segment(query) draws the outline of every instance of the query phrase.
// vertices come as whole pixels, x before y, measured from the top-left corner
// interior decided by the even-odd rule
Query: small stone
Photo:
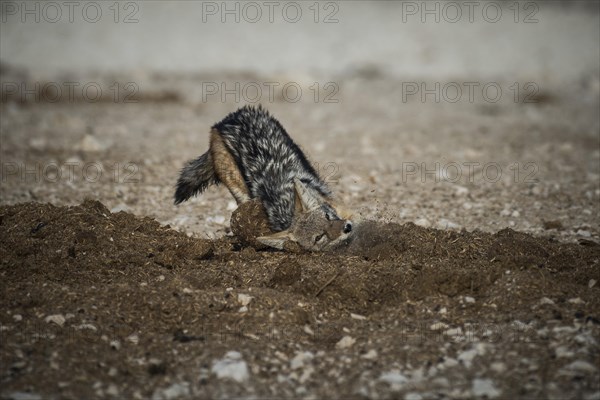
[[[443,332],[445,336],[461,336],[463,333],[462,328],[458,327],[459,328],[455,328],[449,329]]]
[[[155,392],[151,400],[172,400],[176,399],[185,398],[190,395],[189,387],[189,383],[175,383],[167,388],[160,391]]]
[[[555,349],[555,353],[557,358],[569,358],[574,356],[574,353],[567,348],[563,346],[560,346]]]
[[[76,147],[79,150],[86,152],[93,152],[102,151],[110,147],[106,144],[102,143],[91,134],[86,134],[79,143]]]
[[[248,311],[248,307],[247,306],[243,306],[239,308],[238,311],[240,313],[246,313]]]
[[[513,211],[511,214],[511,217],[516,218],[520,217],[520,215],[519,211],[515,211],[517,210]]]
[[[451,357],[446,357],[443,364],[446,367],[453,367],[458,365],[459,364],[457,360]]]
[[[436,322],[430,326],[430,330],[436,331],[441,330],[448,328],[448,325],[442,322]]]
[[[469,193],[469,189],[465,187],[457,185],[455,189],[455,193],[457,196],[461,196],[465,195]]]
[[[488,379],[473,379],[472,390],[474,396],[479,397],[487,396],[487,398],[495,398],[500,396],[500,392],[495,386],[492,380]]]
[[[247,363],[242,359],[242,355],[236,351],[230,351],[225,354],[224,358],[213,362],[211,372],[216,375],[220,379],[231,379],[239,383],[246,381],[249,377],[249,373]]]
[[[546,297],[542,297],[539,302],[540,305],[553,305],[555,304],[554,301]]]
[[[369,360],[372,360],[377,359],[378,355],[377,351],[373,349],[371,349],[366,353],[361,356],[361,358]]]
[[[110,347],[115,350],[120,350],[121,346],[121,344],[119,340],[112,340],[110,343]]]
[[[490,366],[491,370],[500,374],[504,373],[506,370],[506,365],[502,362],[493,362]]]
[[[253,297],[246,294],[241,294],[240,292],[237,297],[238,302],[243,306],[247,306],[251,301],[253,298]]]
[[[398,385],[400,386],[408,382],[408,378],[402,374],[397,370],[391,370],[391,371],[383,373],[379,378],[379,380],[387,383],[391,385]]]
[[[92,324],[86,323],[75,326],[74,328],[80,330],[86,329],[94,331],[97,331],[97,328]]]
[[[361,320],[366,320],[367,318],[365,316],[353,313],[350,314],[350,315],[352,319]]]
[[[19,314],[15,314],[14,313],[13,318],[16,322],[22,321],[23,317]]]
[[[440,229],[460,229],[461,226],[460,225],[446,219],[443,218],[438,220],[437,225]]]
[[[466,303],[475,303],[475,299],[474,298],[469,296],[465,296],[464,299]]]
[[[298,369],[304,366],[306,362],[307,362],[311,361],[314,357],[313,353],[309,352],[298,352],[291,361],[290,364],[290,368],[293,370]]]
[[[588,288],[593,288],[597,282],[595,279],[590,279],[590,281],[588,283]]]
[[[56,315],[51,315],[46,317],[45,320],[46,323],[53,323],[61,327],[63,327],[64,324],[66,320],[64,316],[61,314],[54,314]]]
[[[431,226],[431,222],[426,218],[420,218],[414,221],[415,225],[422,227],[427,228]]]
[[[569,303],[574,304],[583,304],[584,302],[581,298],[577,297],[578,298],[572,298],[568,300]]]
[[[584,230],[579,229],[576,233],[577,235],[585,237],[590,237],[592,236],[590,231]]]
[[[127,340],[132,343],[137,345],[139,342],[139,336],[136,334],[132,334],[127,337]]]
[[[336,348],[341,349],[343,349],[351,347],[356,341],[356,339],[355,339],[350,336],[345,336],[336,343]]]
[[[407,393],[404,397],[405,400],[422,400],[423,398],[420,394],[413,392],[409,392],[411,393]]]
[[[577,360],[566,366],[563,369],[570,371],[579,372],[584,372],[593,373],[597,371],[597,367],[586,361],[581,360]]]
[[[234,211],[237,207],[237,203],[234,201],[229,201],[227,204],[227,208],[226,206],[227,211]]]
[[[221,215],[217,215],[213,217],[207,217],[206,220],[208,222],[212,222],[221,225],[225,222],[225,217]]]
[[[119,391],[118,387],[114,384],[110,384],[106,390],[106,392],[105,393],[111,396],[115,397],[119,396]]]

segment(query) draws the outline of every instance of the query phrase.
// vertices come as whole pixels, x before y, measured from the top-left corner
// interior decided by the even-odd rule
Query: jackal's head
[[[284,249],[286,242],[294,242],[304,249],[312,251],[318,251],[329,250],[341,245],[350,239],[353,232],[353,223],[347,214],[339,207],[333,204],[330,199],[324,198],[315,191],[308,188],[299,180],[295,179],[296,208],[292,225],[286,230],[267,236],[257,237],[258,241],[268,246],[279,249]]]

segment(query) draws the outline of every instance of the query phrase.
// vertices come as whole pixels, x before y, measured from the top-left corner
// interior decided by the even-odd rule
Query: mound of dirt
[[[295,396],[298,385],[320,397],[385,395],[398,390],[429,390],[432,379],[425,378],[424,369],[437,368],[435,375],[462,387],[467,396],[481,373],[499,374],[490,368],[493,360],[504,363],[502,379],[494,388],[505,397],[528,396],[540,389],[534,384],[527,390],[511,384],[510,375],[517,379],[535,363],[535,373],[560,381],[558,395],[577,389],[581,395],[595,389],[600,353],[597,342],[584,339],[598,334],[600,302],[597,283],[600,246],[590,241],[582,245],[559,243],[550,238],[537,238],[507,229],[496,233],[443,231],[415,226],[365,222],[358,227],[356,240],[335,253],[290,253],[250,248],[246,238],[227,237],[214,241],[191,238],[153,220],[121,212],[112,214],[99,202],[89,200],[78,206],[63,207],[34,203],[0,207],[0,296],[2,336],[0,377],[6,398],[22,392],[60,398],[84,398],[106,396],[168,398],[167,389],[183,384],[182,397],[220,397],[252,393],[256,396]],[[500,334],[492,343],[483,328],[460,342],[455,337],[481,324],[507,330],[518,321],[533,342],[513,341]],[[214,366],[230,351],[239,351],[251,380],[223,379]],[[445,365],[447,359],[461,359],[460,354],[486,338],[485,350],[459,372]],[[576,355],[586,368],[566,376],[553,348],[578,346],[562,353]],[[400,366],[412,386],[397,388],[382,379]],[[234,223],[245,228],[247,237],[264,228],[248,219]],[[451,387],[439,384],[435,393],[449,395]],[[497,358],[512,352],[520,357]],[[421,338],[407,347],[414,334]],[[565,324],[573,335],[566,337]],[[434,341],[427,334],[438,334]]]

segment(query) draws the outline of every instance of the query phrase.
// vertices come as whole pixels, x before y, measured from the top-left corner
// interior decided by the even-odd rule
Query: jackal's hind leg
[[[228,150],[220,135],[216,130],[211,131],[210,146],[215,173],[219,177],[220,181],[226,185],[238,204],[246,202],[251,199],[247,186],[239,169],[232,155]]]

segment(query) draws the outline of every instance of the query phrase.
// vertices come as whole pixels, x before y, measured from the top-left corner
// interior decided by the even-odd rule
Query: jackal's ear
[[[296,205],[296,210],[302,212],[308,212],[316,209],[320,207],[324,201],[320,196],[313,191],[307,188],[306,185],[297,178],[294,178],[295,189]]]
[[[289,241],[296,242],[296,239],[292,233],[288,231],[281,231],[268,236],[257,237],[256,240],[265,245],[281,250],[283,250],[285,243]]]

